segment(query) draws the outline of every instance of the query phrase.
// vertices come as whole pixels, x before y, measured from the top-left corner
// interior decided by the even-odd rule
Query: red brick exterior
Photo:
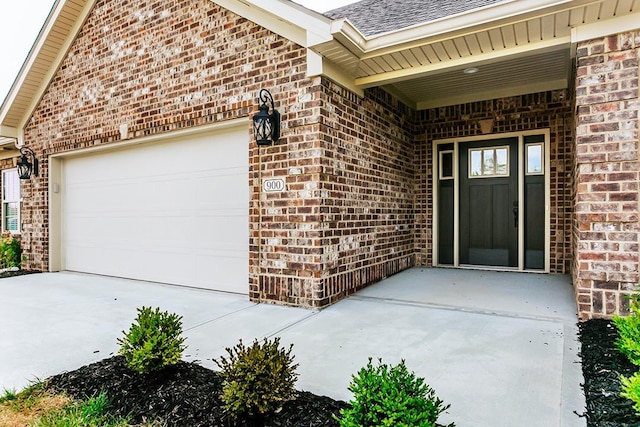
[[[412,112],[382,91],[371,91],[364,99],[323,78],[321,83],[302,95],[303,113],[293,109],[290,125],[296,129],[287,142],[261,149],[262,178],[285,177],[288,191],[262,195],[262,199],[254,198],[252,213],[253,234],[252,257],[260,259],[259,266],[253,264],[250,297],[258,301],[273,301],[302,306],[323,307],[367,285],[413,265],[413,211]]]
[[[587,168],[610,164],[614,159],[584,161],[584,147],[600,143],[582,134],[574,145],[574,116],[569,91],[548,92],[421,111],[412,110],[381,89],[368,89],[363,98],[323,77],[306,78],[306,49],[206,0],[171,0],[160,2],[98,0],[24,131],[25,141],[41,160],[41,177],[23,182],[22,239],[28,268],[48,270],[49,256],[48,156],[121,141],[120,126],[126,123],[130,139],[246,117],[248,140],[252,140],[250,118],[257,109],[258,91],[269,88],[282,115],[282,138],[274,145],[261,148],[250,142],[247,184],[251,187],[249,259],[247,287],[251,300],[321,308],[371,283],[415,265],[432,265],[432,140],[481,134],[480,121],[493,120],[493,133],[540,129],[551,129],[551,271],[568,273],[574,249],[581,257],[574,265],[574,278],[580,285],[579,297],[584,304],[596,279],[609,286],[615,278],[597,279],[576,273],[589,258],[581,240],[590,240],[591,233],[620,244],[607,261],[619,264],[622,273],[634,268],[637,282],[637,172],[637,73],[635,77],[635,96],[616,104],[628,114],[588,129],[596,135],[610,134],[612,123],[617,123],[618,154],[635,147],[636,157],[617,158],[608,175]],[[580,209],[585,207],[582,193],[607,192],[613,187],[592,187],[617,182],[617,215],[602,221],[577,215],[572,234],[572,187]],[[600,104],[579,91],[591,85],[581,77],[590,57],[614,54],[589,50],[587,43],[582,47],[578,81],[580,127]],[[262,179],[285,178],[286,188],[282,193],[262,193]],[[622,39],[620,63],[638,58],[635,47],[624,50]],[[600,183],[584,180],[593,174],[610,178]],[[616,233],[596,229],[604,224],[616,224]],[[609,147],[605,144],[586,152],[600,153]],[[580,160],[577,169],[573,165],[574,147]],[[625,255],[635,244],[635,260]],[[633,277],[624,278],[624,290],[628,290]],[[591,310],[591,299],[580,310]],[[635,223],[630,206],[635,201]]]
[[[207,0],[170,1],[151,4],[143,1],[119,2],[100,0],[95,6],[26,128],[25,140],[41,160],[41,177],[24,183],[23,224],[25,250],[30,254],[29,268],[48,270],[48,155],[112,143],[120,140],[120,125],[127,124],[131,138],[151,135],[238,118],[247,117],[247,140],[251,139],[249,117],[255,110],[259,89],[271,88],[278,104],[288,105],[290,113],[284,117],[281,147],[287,147],[290,138],[295,139],[302,123],[293,120],[306,114],[303,99],[315,83],[306,77],[306,50]],[[258,160],[253,154],[250,161],[257,164]]]
[[[625,296],[638,288],[640,263],[639,246],[640,229],[638,200],[640,165],[638,137],[638,113],[640,106],[638,83],[639,75],[640,31],[579,43],[577,50],[577,67],[576,88],[577,120],[575,179],[574,261],[572,271],[581,319],[596,317],[609,317],[614,314],[626,312],[628,302]]]
[[[325,262],[324,271],[324,300],[328,303],[378,280],[413,266],[415,261],[413,250],[415,188],[414,184],[415,166],[413,156],[413,122],[414,112],[382,90],[370,90],[363,99],[333,83],[325,81],[323,85],[326,110],[323,125],[323,166],[322,187],[326,192],[323,209],[323,242]]]
[[[251,140],[249,119],[255,111],[259,89],[268,87],[282,113],[282,138],[272,147],[260,148],[251,143],[249,184],[252,188],[248,277],[249,294],[253,300],[317,307],[323,306],[374,281],[413,265],[412,243],[411,130],[403,130],[402,109],[383,107],[370,98],[361,98],[322,78],[306,78],[306,50],[206,0],[174,1],[155,6],[138,0],[114,7],[113,1],[98,1],[26,128],[25,141],[42,160],[42,177],[25,182],[22,221],[25,251],[30,255],[27,267],[48,270],[48,171],[47,156],[121,141],[120,126],[127,123],[130,137],[135,138],[242,117],[247,117],[247,138]],[[262,195],[261,178],[287,177],[287,192]]]

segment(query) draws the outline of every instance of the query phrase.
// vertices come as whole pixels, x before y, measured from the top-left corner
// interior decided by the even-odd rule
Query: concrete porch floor
[[[246,296],[122,279],[65,272],[30,275],[0,280],[0,324],[3,332],[0,350],[0,389],[19,389],[31,382],[117,354],[117,339],[135,318],[137,306],[147,305],[182,314],[187,346],[184,359],[213,368],[212,358],[222,355],[225,347],[235,345],[240,338],[247,341],[280,335],[283,344],[293,343],[300,376],[297,388],[348,401],[350,377],[371,358],[381,357],[385,363],[396,363],[405,358],[408,367],[427,380],[439,397],[452,406],[441,422],[455,422],[458,427],[526,427],[585,426],[585,420],[573,412],[584,413],[584,398],[580,385],[582,379],[576,323],[576,306],[568,276],[444,269],[414,268],[386,279],[322,311],[250,303]]]

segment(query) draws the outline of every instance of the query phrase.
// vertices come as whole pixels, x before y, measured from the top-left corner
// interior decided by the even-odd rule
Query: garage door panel
[[[99,259],[104,259],[103,249],[93,246],[84,245],[80,242],[69,245],[64,254],[69,258],[73,258],[77,271],[88,271],[90,268],[92,273],[101,274],[105,274],[104,272],[91,268],[96,258]]]
[[[64,268],[69,270],[246,293],[248,289],[249,192],[247,132],[243,129],[216,135],[202,135],[159,144],[141,145],[120,151],[111,151],[83,157],[65,159],[63,170],[63,204],[62,255]]]
[[[216,176],[209,176],[203,177],[196,182],[191,188],[195,188],[194,195],[201,207],[208,208],[222,209],[226,206],[237,207],[233,200],[237,197],[237,187],[226,185],[227,182],[243,182],[248,188],[248,179],[246,175],[235,173]]]
[[[216,241],[223,247],[229,250],[240,251],[247,250],[247,247],[238,241],[235,230],[242,226],[241,219],[235,216],[221,215],[213,215],[208,220],[201,221],[207,225],[201,229],[196,231],[202,234],[200,244],[205,248],[212,246],[206,242]]]
[[[197,264],[196,270],[197,274],[196,280],[197,286],[204,286],[204,284],[211,280],[214,287],[218,289],[226,290],[227,284],[234,280],[231,271],[246,268],[244,257],[239,255],[235,257],[228,255],[213,254],[208,256],[202,255],[196,260]]]

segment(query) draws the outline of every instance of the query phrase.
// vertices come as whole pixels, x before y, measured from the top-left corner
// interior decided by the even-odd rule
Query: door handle
[[[515,229],[516,228],[518,227],[518,202],[514,200],[513,205],[514,224]]]

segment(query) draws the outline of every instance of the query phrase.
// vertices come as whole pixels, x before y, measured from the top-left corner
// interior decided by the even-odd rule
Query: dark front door
[[[461,143],[459,150],[460,191],[459,196],[459,228],[460,232],[459,251],[459,264],[491,266],[518,267],[518,138],[506,138],[496,140]]]

